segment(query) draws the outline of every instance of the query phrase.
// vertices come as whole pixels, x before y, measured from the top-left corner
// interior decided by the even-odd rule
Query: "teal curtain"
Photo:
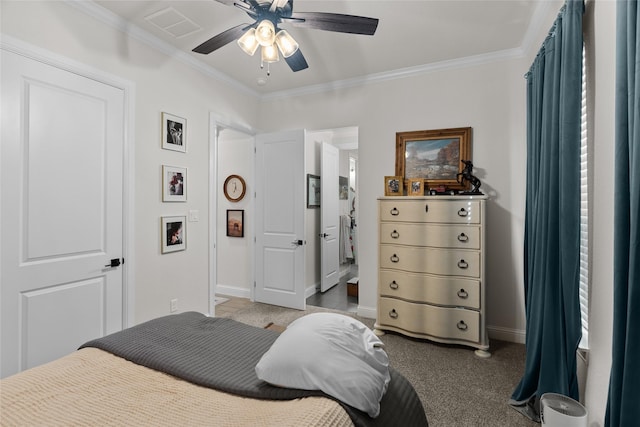
[[[568,0],[561,10],[555,23],[526,76],[527,82],[527,169],[524,248],[524,277],[526,317],[526,358],[524,375],[514,391],[509,402],[514,408],[535,421],[539,421],[539,399],[546,392],[559,393],[578,400],[578,388],[576,368],[576,352],[581,336],[581,320],[579,300],[580,168],[582,56],[582,21],[584,5],[582,0]]]
[[[605,426],[624,426],[637,425],[640,421],[640,364],[637,359],[640,352],[640,268],[640,63],[640,11],[636,0],[627,0],[617,2],[616,90],[615,137],[614,241],[614,300],[613,315],[612,360]]]

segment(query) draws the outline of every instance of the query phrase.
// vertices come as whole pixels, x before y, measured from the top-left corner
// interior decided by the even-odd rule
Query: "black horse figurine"
[[[465,166],[462,172],[456,175],[456,181],[466,188],[465,182],[468,181],[471,185],[472,189],[461,194],[483,194],[478,190],[481,185],[481,181],[477,177],[472,174],[473,167],[473,163],[469,160],[461,160],[465,165]]]

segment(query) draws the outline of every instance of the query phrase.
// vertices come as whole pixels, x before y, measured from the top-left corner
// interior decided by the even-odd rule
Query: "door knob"
[[[105,267],[114,268],[120,266],[121,262],[119,258],[115,258],[110,260],[110,264],[105,265]]]
[[[328,234],[326,233],[321,233],[320,232],[319,237],[325,238],[331,235]]]

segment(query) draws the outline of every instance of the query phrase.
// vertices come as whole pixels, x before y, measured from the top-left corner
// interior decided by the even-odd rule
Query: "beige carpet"
[[[404,375],[414,386],[424,406],[430,426],[468,426],[513,427],[520,426],[531,427],[540,425],[529,420],[506,404],[523,373],[525,354],[524,345],[492,340],[490,344],[491,358],[481,359],[475,356],[473,349],[460,346],[442,345],[423,340],[411,339],[398,334],[389,333],[381,337],[393,367]],[[226,316],[250,325],[262,328],[270,323],[283,326],[304,315],[315,312],[339,312],[332,310],[309,306],[306,311],[293,310],[265,304],[256,303]],[[375,320],[360,318],[351,313],[340,312],[357,318],[372,329]]]

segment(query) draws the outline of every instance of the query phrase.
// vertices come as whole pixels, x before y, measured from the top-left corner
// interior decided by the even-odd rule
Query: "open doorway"
[[[322,170],[328,170],[321,164],[323,160],[321,145],[329,143],[338,149],[338,156],[337,179],[323,181],[337,183],[338,210],[337,211],[340,238],[339,249],[339,272],[337,283],[324,292],[320,292],[321,286],[317,286],[308,294],[307,305],[324,307],[343,311],[356,312],[358,305],[358,194],[358,183],[357,179],[358,165],[358,127],[352,127],[342,128],[318,131],[309,133],[309,141],[313,146],[307,151],[317,153],[316,157],[307,162],[307,168],[312,174],[316,170],[320,176]],[[316,251],[309,250],[315,260],[314,264],[322,271],[323,263],[322,256],[327,253],[321,251],[322,239],[327,231],[322,229],[322,216],[326,214],[321,203],[320,209],[308,212],[308,222],[315,225],[313,232],[308,233],[315,238],[311,245],[317,246]],[[316,280],[322,280],[323,276],[318,271],[315,275]]]

